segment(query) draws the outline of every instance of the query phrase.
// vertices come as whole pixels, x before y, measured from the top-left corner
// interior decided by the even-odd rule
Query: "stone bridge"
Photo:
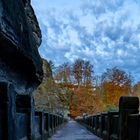
[[[107,140],[140,140],[139,131],[140,130],[138,109],[139,103],[138,99],[136,97],[128,98],[121,98],[120,103],[120,108],[119,112],[113,112],[103,113],[99,115],[91,116],[85,116],[77,120],[80,124],[74,121],[67,122],[67,120],[60,114],[54,114],[47,112],[39,112],[35,110],[34,99],[32,93],[38,86],[40,84],[43,77],[42,64],[42,60],[38,52],[38,48],[41,42],[41,33],[36,17],[32,8],[30,4],[30,0],[0,0],[0,140],[47,140],[50,136],[55,135],[50,140],[98,140],[102,139]],[[57,132],[54,134],[55,130]]]

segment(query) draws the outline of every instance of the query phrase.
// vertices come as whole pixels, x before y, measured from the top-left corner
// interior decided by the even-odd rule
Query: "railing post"
[[[46,140],[47,139],[46,132],[46,127],[45,124],[46,126],[46,121],[45,114],[46,113],[42,112],[42,140]]]
[[[35,129],[34,127],[35,131],[34,138],[33,140],[41,140],[42,138],[42,112],[36,111],[35,112],[35,120],[34,125]]]
[[[48,123],[48,136],[51,136],[51,114],[48,113],[48,121],[47,119]]]
[[[56,115],[52,114],[52,133],[56,132],[55,131],[55,116]]]
[[[101,129],[100,127],[101,131],[101,137],[103,137],[103,132],[105,129],[105,125],[106,125],[105,121],[106,123],[105,118],[107,116],[107,112],[103,112],[102,114],[101,112]]]
[[[14,139],[16,140],[17,135],[16,132],[16,112],[15,97],[16,93],[12,85],[5,82],[0,82],[0,91],[1,89],[0,97],[1,95],[0,103],[1,107],[0,105],[0,114],[2,118],[0,119],[2,119],[0,123],[0,128],[1,126],[3,130],[0,131],[3,131],[0,137],[2,139],[12,140]]]
[[[100,138],[101,137],[102,131],[102,118],[101,113],[98,118],[98,122],[99,121],[98,123],[97,134]]]
[[[93,132],[95,135],[96,123],[96,116],[94,115],[92,119],[93,121]]]
[[[138,110],[139,106],[139,101],[138,97],[121,97],[119,103],[119,140],[125,140],[129,139],[128,136],[128,123],[129,115],[132,114],[138,114],[139,112]]]
[[[131,114],[130,116],[129,114],[128,123],[128,136],[129,140],[139,140],[139,114]]]
[[[44,117],[44,112],[41,112],[41,136],[42,140],[45,140],[44,136],[45,130],[45,125],[44,127],[45,122]]]
[[[58,116],[57,114],[56,126],[58,127],[59,123],[58,125]]]

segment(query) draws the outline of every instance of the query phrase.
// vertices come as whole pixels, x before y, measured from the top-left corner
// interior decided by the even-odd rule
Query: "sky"
[[[85,60],[89,60],[94,66],[94,70],[96,75],[100,75],[108,68],[117,67],[131,74],[134,78],[134,82],[140,81],[140,23],[140,0],[69,0],[32,0],[32,5],[34,9],[39,22],[40,27],[42,32],[42,43],[39,49],[40,55],[44,58],[48,60],[52,60],[56,66],[57,66],[65,62],[73,63],[76,59],[80,58]]]

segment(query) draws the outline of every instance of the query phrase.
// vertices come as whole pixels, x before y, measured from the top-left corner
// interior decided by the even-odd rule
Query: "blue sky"
[[[116,66],[120,68],[133,75],[135,81],[140,81],[140,23],[140,0],[69,0],[71,1],[63,0],[32,0],[32,4],[38,19],[42,32],[42,44],[39,50],[42,57],[53,61],[57,65],[61,64],[65,62],[73,62],[75,59],[80,58],[87,60],[90,60],[93,65],[94,65],[95,73],[99,75],[107,69]]]

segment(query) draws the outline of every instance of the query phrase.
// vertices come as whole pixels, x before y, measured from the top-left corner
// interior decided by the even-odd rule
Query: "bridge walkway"
[[[81,125],[74,121],[69,121],[68,123],[63,126],[64,127],[56,131],[56,133],[48,140],[102,140],[102,139],[96,136],[85,128],[86,127],[81,126]]]

